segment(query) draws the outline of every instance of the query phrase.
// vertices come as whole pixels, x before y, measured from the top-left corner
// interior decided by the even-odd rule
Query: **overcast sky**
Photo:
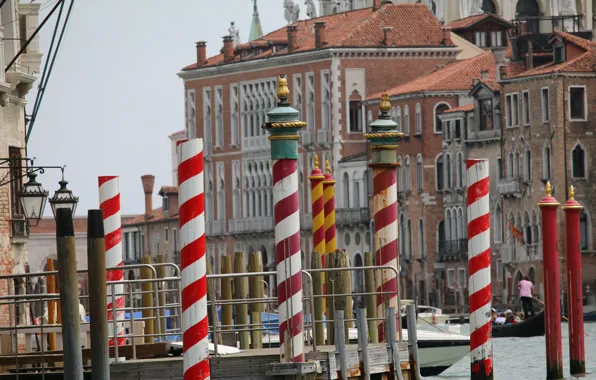
[[[81,198],[76,213],[85,216],[88,209],[98,207],[97,176],[102,175],[120,175],[122,213],[143,213],[144,204],[140,175],[151,174],[156,176],[154,207],[159,207],[157,192],[161,185],[171,185],[171,154],[168,135],[184,128],[183,84],[176,74],[182,67],[196,60],[195,41],[206,39],[209,56],[218,53],[231,21],[235,21],[243,42],[247,40],[252,16],[252,0],[125,0],[75,0],[75,8],[29,142],[28,155],[36,158],[37,165],[67,165],[66,174],[70,189]],[[283,0],[257,0],[263,31],[267,33],[286,24],[283,14]],[[58,187],[59,173],[50,171],[38,177],[44,187],[50,191],[50,197]],[[49,21],[40,34],[41,52],[47,53],[54,24]],[[35,97],[35,90],[28,95],[30,113]],[[301,18],[304,18],[304,4],[300,0]],[[43,5],[56,0],[42,0]],[[51,215],[49,204],[45,213]]]

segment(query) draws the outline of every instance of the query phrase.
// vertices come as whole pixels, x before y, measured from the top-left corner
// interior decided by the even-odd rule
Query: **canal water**
[[[533,338],[503,338],[493,339],[494,368],[494,380],[541,380],[546,378],[545,337],[535,337]],[[588,375],[582,379],[596,379],[596,323],[585,323],[585,330],[586,334],[585,341],[586,364]],[[430,377],[424,379],[441,380],[461,380],[470,378],[470,362],[468,356],[437,377]],[[562,323],[562,330],[564,376],[568,379],[574,379],[569,373],[568,323]],[[465,325],[462,329],[462,333],[469,332],[469,326]]]

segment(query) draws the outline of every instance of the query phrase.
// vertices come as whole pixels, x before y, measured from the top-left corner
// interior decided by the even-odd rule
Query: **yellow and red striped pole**
[[[323,183],[324,201],[324,218],[325,240],[325,253],[323,256],[323,267],[326,267],[326,257],[329,252],[334,252],[337,248],[336,232],[335,209],[335,185],[336,181],[331,173],[328,160],[326,162],[326,172]]]
[[[326,251],[325,238],[325,227],[324,196],[324,184],[323,184],[325,177],[322,171],[320,170],[318,157],[315,153],[314,158],[314,167],[309,178],[311,182],[312,202],[312,222],[313,244],[313,252],[320,253],[323,261],[323,269],[324,267],[324,256]],[[325,288],[325,278],[324,273],[321,273],[321,277],[324,290]],[[325,310],[325,299],[323,299],[323,310]]]

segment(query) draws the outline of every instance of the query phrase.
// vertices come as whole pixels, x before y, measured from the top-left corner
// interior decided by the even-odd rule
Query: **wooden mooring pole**
[[[232,300],[233,292],[233,278],[221,278],[221,298],[223,303],[221,308],[222,320],[222,330],[231,330],[233,323],[233,304],[226,303]],[[231,259],[229,256],[222,256],[222,274],[229,274],[233,273]],[[222,333],[222,343],[228,345],[232,344],[232,339],[235,345],[234,333]]]
[[[145,325],[145,335],[154,334],[154,310],[152,308],[154,304],[153,299],[154,294],[153,291],[153,283],[149,282],[145,282],[141,284],[142,294],[142,314]],[[152,271],[148,268],[141,268],[140,270],[142,279],[148,279],[152,278]],[[141,260],[142,264],[151,264],[151,256],[145,256]],[[144,336],[144,343],[153,343],[155,336]]]
[[[261,314],[264,310],[263,303],[261,302],[249,304],[250,310],[250,319],[253,330],[251,332],[251,348],[255,349],[258,348],[262,348],[262,321]],[[264,291],[263,276],[251,276],[249,279],[249,299],[260,299],[264,298]],[[263,270],[262,256],[260,251],[255,251],[250,253],[249,254],[249,272],[262,272]]]
[[[159,300],[159,305],[160,309],[158,311],[160,327],[160,332],[164,341],[166,340],[167,327],[166,320],[165,310],[166,300],[166,285],[164,281],[159,283],[155,283],[155,286],[158,286],[159,294],[158,298]],[[166,266],[160,265],[155,268],[156,272],[158,278],[166,278]],[[156,263],[162,264],[166,263],[165,255],[159,253],[156,257]]]
[[[245,303],[237,303],[235,306],[235,323],[239,330],[247,330],[249,322],[248,313],[248,305]],[[236,277],[234,280],[234,300],[239,300],[246,301],[247,295],[247,281],[246,277]],[[234,255],[234,274],[240,274],[245,273],[245,269],[244,252],[236,252]],[[249,349],[249,331],[240,331],[238,332],[240,344],[240,349]]]
[[[322,296],[324,283],[323,278],[323,272],[312,272],[313,286],[313,291],[315,296]],[[313,320],[322,321],[324,317],[324,297],[316,297],[314,301],[314,309]],[[325,344],[325,326],[324,322],[316,322],[314,326],[317,346],[321,346]],[[312,252],[312,258],[311,269],[322,269],[322,253],[318,252]]]
[[[370,294],[366,296],[366,312],[368,320],[368,330],[371,343],[379,343],[377,324],[379,323],[375,319],[377,315],[376,299],[374,294]],[[375,280],[375,274],[373,269],[365,269],[365,293],[373,293],[376,291]],[[371,252],[364,252],[364,263],[365,267],[373,267],[373,256]]]

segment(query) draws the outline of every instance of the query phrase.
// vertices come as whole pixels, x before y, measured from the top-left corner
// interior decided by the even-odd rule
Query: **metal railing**
[[[458,239],[454,240],[444,240],[439,242],[439,257],[452,256],[457,256],[461,254],[467,254],[468,250],[468,239]]]
[[[336,223],[339,225],[350,225],[365,224],[369,223],[370,219],[370,212],[369,208],[340,208],[336,209]]]

